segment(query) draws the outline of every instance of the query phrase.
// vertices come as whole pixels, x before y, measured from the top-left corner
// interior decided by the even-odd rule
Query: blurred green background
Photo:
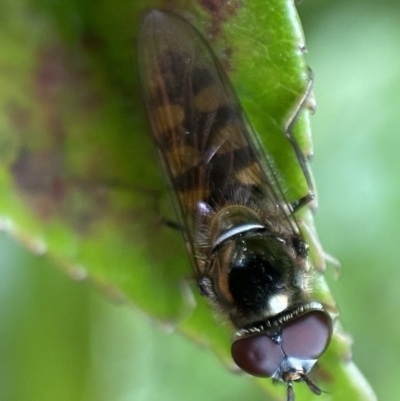
[[[326,250],[342,262],[342,274],[338,281],[333,280],[333,268],[326,274],[341,311],[341,323],[354,339],[354,360],[373,386],[380,400],[395,399],[398,394],[397,378],[400,361],[398,312],[400,308],[400,275],[398,249],[400,210],[400,136],[398,132],[400,124],[400,3],[393,1],[354,0],[328,1],[305,0],[299,7],[309,52],[307,59],[315,74],[315,89],[318,111],[312,119],[315,150],[313,169],[316,180],[320,204],[316,219],[320,237]],[[0,400],[10,401],[83,400],[149,401],[164,400],[265,400],[265,395],[242,378],[230,374],[213,356],[176,334],[168,334],[134,309],[110,303],[87,283],[77,283],[67,277],[43,257],[33,256],[2,233],[0,239]]]

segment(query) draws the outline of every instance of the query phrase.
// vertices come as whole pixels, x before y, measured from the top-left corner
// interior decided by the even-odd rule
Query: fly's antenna
[[[287,384],[287,401],[295,401],[295,395],[293,387],[293,383],[292,381],[288,381]]]
[[[306,375],[302,375],[301,378],[307,385],[310,390],[315,394],[317,395],[321,395],[322,391],[318,386],[309,379]]]

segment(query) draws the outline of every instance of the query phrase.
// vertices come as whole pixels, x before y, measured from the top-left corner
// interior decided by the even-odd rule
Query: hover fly
[[[322,304],[308,297],[311,267],[308,258],[308,247],[300,232],[294,213],[300,207],[312,199],[311,194],[293,205],[287,202],[274,170],[259,141],[248,123],[226,74],[208,45],[198,31],[182,18],[170,12],[153,10],[145,16],[140,31],[138,45],[139,68],[144,101],[154,141],[175,203],[175,207],[193,265],[196,278],[201,293],[206,296],[217,310],[232,323],[236,330],[231,349],[233,360],[244,371],[254,376],[269,377],[287,384],[287,400],[294,400],[293,381],[304,381],[314,393],[321,394],[320,389],[306,376],[329,344],[332,334],[332,320]],[[294,139],[288,135],[309,182],[304,159]]]

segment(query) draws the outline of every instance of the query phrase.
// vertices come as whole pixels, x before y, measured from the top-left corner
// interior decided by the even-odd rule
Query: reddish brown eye
[[[283,327],[282,334],[282,348],[288,357],[295,357],[301,359],[317,359],[324,351],[329,343],[332,333],[332,325],[331,318],[325,312],[315,311],[306,314],[288,323]]]
[[[238,340],[232,344],[231,353],[236,364],[243,370],[251,375],[263,377],[271,377],[278,369],[285,357],[280,346],[275,343],[265,334],[258,334]]]

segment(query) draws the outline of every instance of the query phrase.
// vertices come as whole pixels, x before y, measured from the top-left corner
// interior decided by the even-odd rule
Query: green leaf
[[[184,334],[209,347],[227,364],[231,364],[229,353],[230,329],[215,322],[207,304],[190,285],[187,279],[191,274],[180,234],[172,232],[161,224],[160,216],[173,216],[144,118],[138,87],[134,47],[136,30],[145,6],[161,6],[162,2],[137,1],[132,4],[123,1],[75,2],[71,0],[58,2],[5,0],[0,7],[0,42],[2,51],[0,58],[0,135],[1,162],[0,171],[0,213],[4,228],[36,253],[45,253],[75,279],[88,278],[113,298],[125,299],[158,320],[176,326]],[[174,11],[190,16],[198,28],[203,32],[226,67],[251,122],[269,149],[285,186],[289,200],[299,199],[308,189],[294,152],[284,136],[285,126],[307,88],[309,77],[302,51],[304,41],[293,1],[274,0],[268,1],[248,1],[242,5],[216,1],[176,1]],[[349,344],[338,331],[316,374],[320,385],[332,394],[331,399],[373,400],[374,396],[349,360]],[[317,270],[323,272],[325,263],[315,232],[310,211],[306,209],[300,217],[313,244],[312,257]],[[307,110],[296,128],[296,134],[306,154],[312,154]],[[317,276],[316,291],[333,308],[335,303],[322,277]],[[259,382],[273,398],[284,397],[284,388],[273,386],[268,379]],[[304,386],[297,386],[298,399],[315,399]]]

